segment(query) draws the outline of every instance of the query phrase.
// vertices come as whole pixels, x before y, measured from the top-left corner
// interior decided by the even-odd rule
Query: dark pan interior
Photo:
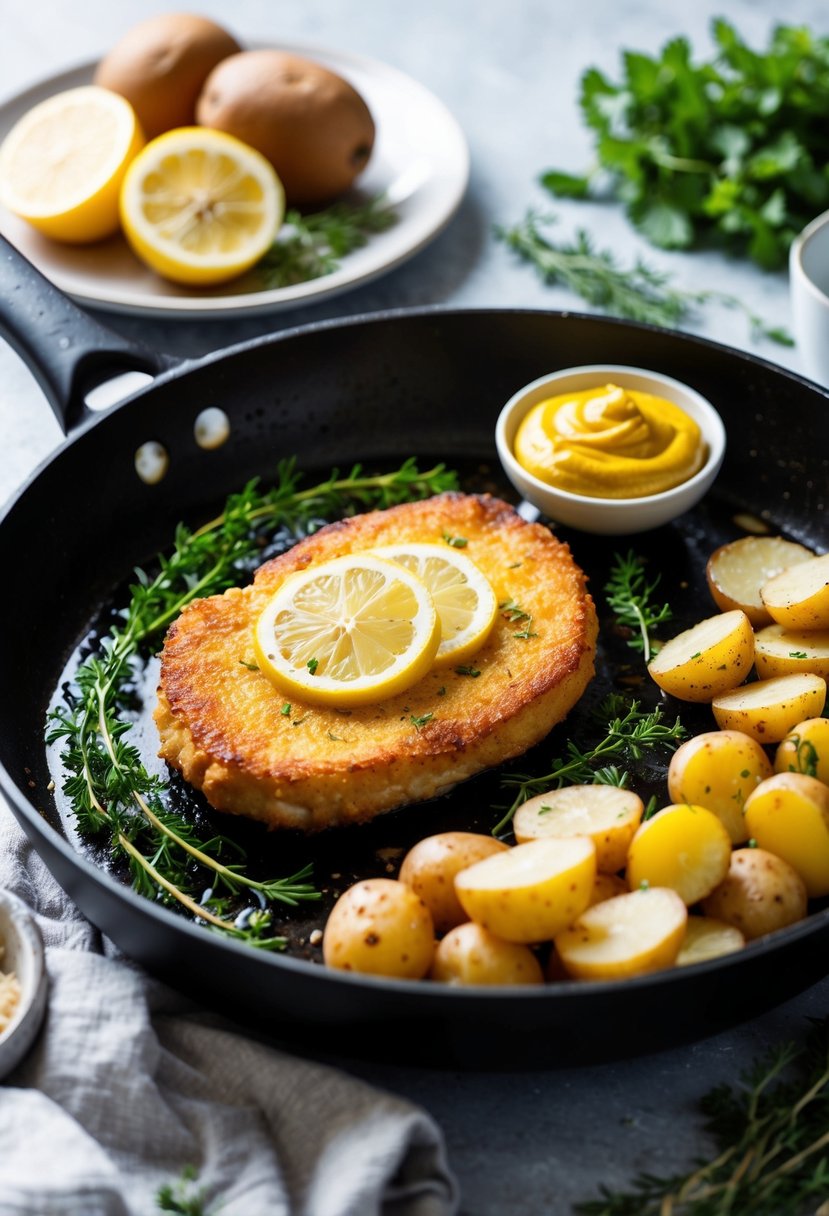
[[[560,367],[600,361],[633,364],[672,374],[707,395],[725,419],[730,447],[712,498],[677,524],[631,542],[664,569],[667,597],[685,581],[701,587],[704,562],[713,545],[741,533],[733,517],[746,510],[818,550],[829,547],[825,501],[829,492],[829,398],[814,386],[746,355],[673,334],[601,319],[543,313],[430,310],[313,327],[255,342],[169,374],[69,442],[13,504],[0,529],[0,557],[16,581],[0,649],[0,686],[4,690],[0,752],[17,815],[57,876],[88,916],[145,966],[197,996],[298,1045],[313,1045],[322,1027],[338,1027],[340,1051],[438,1063],[519,1066],[625,1054],[704,1034],[785,998],[824,974],[829,914],[820,911],[807,922],[730,960],[620,985],[553,985],[541,992],[472,993],[334,975],[300,960],[255,954],[137,897],[73,852],[55,829],[42,741],[45,709],[64,662],[99,606],[136,564],[169,543],[176,521],[196,524],[252,475],[267,477],[281,457],[293,454],[310,473],[362,464],[387,468],[409,455],[446,460],[502,487],[493,445],[494,422],[504,401],[525,382]],[[205,453],[192,440],[193,419],[207,405],[219,405],[231,416],[232,437],[221,449]],[[148,488],[134,475],[133,452],[147,439],[161,440],[171,455],[170,471],[160,485]],[[609,542],[568,534],[576,556],[597,579],[625,537]],[[605,1032],[610,1015],[626,1030],[620,1039]],[[400,1034],[378,1037],[376,1028],[391,1021]],[[413,829],[403,818],[402,838]]]

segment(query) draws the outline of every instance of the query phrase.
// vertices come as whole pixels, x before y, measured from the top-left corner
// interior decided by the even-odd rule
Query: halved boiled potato
[[[667,807],[642,824],[635,835],[628,854],[627,881],[632,891],[641,886],[672,889],[690,906],[706,896],[722,881],[728,871],[732,845],[728,832],[715,814],[700,806],[682,804]]]
[[[596,846],[598,871],[613,874],[624,866],[629,844],[641,820],[644,808],[642,801],[633,791],[603,784],[567,786],[530,799],[517,810],[513,823],[513,830],[519,843],[542,838],[566,838],[576,836],[589,836]]]
[[[761,589],[761,599],[774,620],[789,630],[829,630],[829,552],[791,567],[770,580]]]
[[[768,678],[790,674],[805,672],[829,678],[829,629],[818,631],[790,631],[778,624],[772,624],[761,630],[755,636],[755,667],[760,678]]]
[[[829,785],[829,719],[822,717],[805,720],[795,725],[778,746],[774,763],[775,772],[800,772],[812,776]]]
[[[470,921],[452,929],[437,946],[431,976],[434,981],[460,986],[473,985],[510,985],[543,983],[543,973],[539,962],[528,946],[500,939],[481,926]]]
[[[707,916],[689,916],[685,934],[676,962],[677,966],[691,965],[740,950],[745,944],[745,938],[738,928],[723,921]]]
[[[747,939],[752,940],[803,919],[807,912],[807,892],[805,884],[793,866],[783,858],[761,847],[750,847],[733,851],[727,878],[702,903],[706,914],[736,927]]]
[[[723,612],[738,609],[746,613],[753,626],[758,627],[770,623],[771,617],[760,596],[760,588],[773,577],[792,566],[813,557],[814,553],[806,547],[779,537],[767,536],[747,536],[722,546],[713,553],[707,562],[706,575],[709,589],[716,604]]]
[[[470,919],[507,941],[529,943],[549,940],[564,926],[573,922],[590,902],[596,870],[596,850],[592,840],[586,836],[566,839],[547,839],[530,841],[476,863],[456,876],[455,887],[460,901]]]
[[[589,907],[575,923],[558,934],[555,939],[556,957],[571,976],[581,979],[600,980],[622,979],[669,967],[676,961],[686,930],[687,910],[681,898],[673,890],[649,888],[622,895]]]
[[[752,666],[754,654],[754,636],[750,621],[744,612],[736,610],[705,619],[667,642],[648,666],[649,673],[660,688],[679,699],[695,702],[708,702],[721,693],[737,687],[747,676]]]
[[[826,680],[819,676],[803,673],[758,681],[716,697],[712,703],[714,717],[721,728],[741,731],[762,743],[775,743],[781,741],[797,722],[821,714],[826,700]]]
[[[590,906],[628,892],[627,882],[619,875],[599,872],[596,876],[590,900]]]
[[[741,844],[749,838],[742,811],[746,797],[763,780],[772,775],[772,766],[766,754],[756,740],[738,730],[708,731],[685,741],[671,757],[668,773],[668,791],[673,803],[687,803],[699,805],[716,814],[727,830],[733,844]]]
[[[759,785],[746,802],[745,809],[746,822],[752,836],[761,848],[787,861],[804,881],[809,897],[815,898],[829,894],[829,788],[817,779],[801,773],[778,773]]]

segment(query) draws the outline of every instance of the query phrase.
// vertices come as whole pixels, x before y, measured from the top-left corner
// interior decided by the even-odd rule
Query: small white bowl
[[[44,963],[44,949],[40,932],[30,911],[19,898],[7,891],[0,889],[0,938],[6,947],[0,965],[3,972],[14,972],[20,985],[21,996],[13,1018],[5,1030],[0,1035],[0,1079],[10,1072],[23,1058],[33,1044],[45,1014],[47,1002],[47,980]]]
[[[790,289],[794,332],[802,358],[805,373],[823,386],[829,387],[829,210],[812,221],[793,241],[789,257]]]
[[[551,520],[588,532],[611,535],[640,532],[655,528],[679,516],[695,505],[710,488],[722,464],[726,442],[725,429],[719,414],[707,400],[692,388],[666,375],[634,367],[605,364],[595,364],[564,369],[544,376],[523,387],[510,398],[499,415],[495,434],[497,451],[507,477],[519,493]],[[666,398],[679,406],[698,423],[708,450],[706,463],[694,476],[672,489],[644,497],[617,499],[583,496],[555,488],[526,471],[514,456],[514,441],[520,423],[532,407],[551,396],[603,386],[609,383]]]

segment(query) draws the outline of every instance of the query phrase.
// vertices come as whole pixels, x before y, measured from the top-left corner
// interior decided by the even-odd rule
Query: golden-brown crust
[[[156,720],[161,738],[161,755],[219,809],[307,831],[371,818],[401,804],[433,797],[475,773],[527,750],[561,720],[580,696],[592,676],[597,625],[585,578],[566,546],[541,525],[526,523],[509,505],[489,496],[447,494],[330,524],[259,569],[251,586],[191,603],[170,630],[164,645]],[[439,542],[447,534],[466,538],[465,552],[489,578],[500,604],[512,599],[532,616],[532,637],[517,637],[527,622],[512,622],[502,612],[486,644],[471,660],[480,676],[462,675],[451,668],[434,670],[408,691],[384,702],[344,712],[292,702],[290,714],[284,713],[285,697],[253,665],[253,626],[266,603],[290,573],[344,554],[402,541]],[[412,721],[433,715],[418,728]]]

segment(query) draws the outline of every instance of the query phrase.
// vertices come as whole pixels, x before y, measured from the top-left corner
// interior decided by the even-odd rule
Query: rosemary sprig
[[[791,1042],[771,1051],[733,1087],[722,1084],[704,1096],[700,1103],[716,1150],[710,1161],[698,1162],[687,1175],[665,1178],[642,1173],[634,1181],[630,1193],[614,1193],[602,1186],[602,1198],[575,1205],[580,1216],[736,1216],[739,1212],[757,1216],[778,1216],[782,1214],[826,1216],[829,1190],[829,1020],[814,1023],[805,1044],[798,1048]]]
[[[170,814],[164,804],[164,783],[147,771],[136,748],[125,739],[132,726],[127,715],[130,691],[141,656],[149,654],[169,624],[191,600],[221,591],[240,580],[261,558],[261,538],[280,527],[296,537],[314,528],[322,517],[340,517],[361,509],[424,497],[456,486],[456,476],[441,465],[422,473],[411,458],[393,473],[367,477],[357,465],[346,478],[334,471],[329,479],[309,489],[300,489],[301,476],[292,460],[280,463],[275,485],[263,493],[254,481],[228,499],[222,514],[193,532],[179,524],[171,553],[158,556],[155,577],[139,569],[121,623],[113,627],[96,652],[77,669],[68,705],[52,709],[47,742],[66,740],[61,756],[66,773],[63,787],[82,833],[107,834],[113,856],[126,857],[136,889],[148,896],[179,904],[195,917],[242,940],[267,949],[283,948],[284,938],[267,935],[271,912],[260,904],[278,902],[291,906],[320,897],[308,881],[310,866],[287,878],[257,882],[246,875],[240,851],[224,836],[202,841],[183,818]],[[257,898],[257,907],[244,909],[233,921],[226,918],[221,892]],[[208,893],[197,899],[208,875]],[[235,849],[236,859],[226,858]]]
[[[626,554],[614,554],[613,564],[604,589],[607,602],[614,614],[619,625],[632,630],[632,635],[628,640],[628,645],[643,654],[645,665],[649,662],[651,655],[659,649],[652,636],[653,632],[659,625],[672,619],[673,614],[669,604],[654,605],[652,597],[660,581],[659,573],[649,582],[645,573],[645,559],[629,550]]]
[[[609,716],[604,737],[592,747],[583,751],[572,739],[567,742],[566,756],[554,759],[549,772],[541,776],[512,774],[501,779],[503,786],[517,790],[512,803],[502,818],[492,830],[492,835],[498,837],[506,832],[518,807],[531,797],[568,784],[588,784],[598,782],[625,785],[628,777],[617,768],[608,766],[606,761],[622,758],[641,759],[643,753],[661,745],[672,748],[685,737],[686,732],[678,717],[673,724],[664,722],[661,709],[646,711],[639,708],[639,701],[633,700],[621,707],[616,696],[606,699],[599,712]]]
[[[609,250],[595,250],[590,234],[580,228],[572,241],[555,244],[542,232],[541,227],[556,223],[555,216],[538,214],[530,210],[521,222],[511,227],[496,227],[494,234],[522,259],[532,265],[546,284],[561,284],[588,303],[608,314],[635,321],[673,329],[692,318],[700,307],[710,302],[741,311],[749,323],[752,341],[763,338],[788,346],[794,345],[791,336],[783,329],[769,326],[738,297],[715,291],[686,291],[672,286],[669,275],[650,266],[639,257],[632,266],[621,267]]]
[[[318,212],[305,215],[296,210],[289,210],[277,239],[259,263],[257,268],[265,288],[277,288],[290,286],[327,275],[337,270],[341,259],[366,243],[370,235],[386,230],[397,222],[397,213],[381,194],[365,202],[354,203],[339,202]]]

